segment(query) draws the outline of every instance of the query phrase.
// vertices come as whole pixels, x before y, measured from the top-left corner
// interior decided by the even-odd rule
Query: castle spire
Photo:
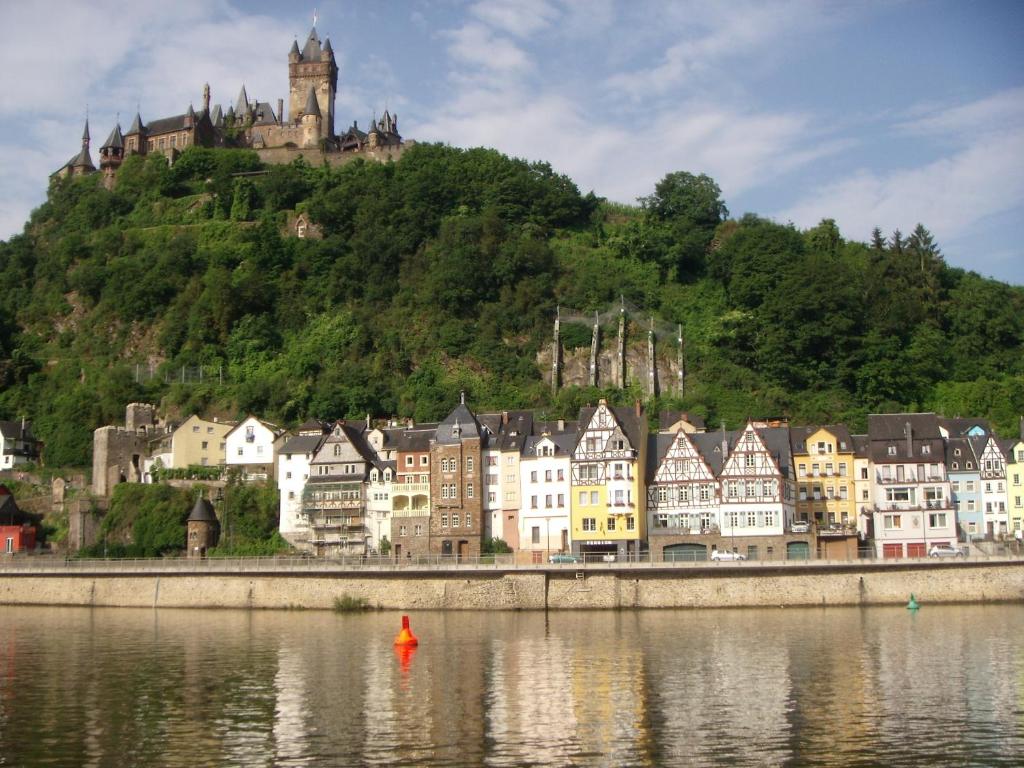
[[[306,104],[304,110],[304,115],[314,115],[318,117],[322,116],[317,99],[314,86],[311,85],[308,92]]]
[[[243,118],[248,114],[249,108],[249,103],[248,98],[244,84],[241,87],[235,109],[235,113],[241,118]]]
[[[88,116],[87,114],[85,121],[84,129],[82,137],[82,144],[84,148],[88,148],[90,142],[89,123]]]

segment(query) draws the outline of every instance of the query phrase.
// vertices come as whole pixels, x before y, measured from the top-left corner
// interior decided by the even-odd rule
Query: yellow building
[[[647,422],[639,403],[634,409],[609,406],[602,398],[597,408],[585,408],[580,411],[578,440],[571,459],[571,544],[573,554],[589,559],[598,559],[611,556],[621,559],[637,556],[646,537],[646,498],[645,475],[647,440]]]
[[[854,441],[847,428],[841,425],[791,427],[790,436],[797,483],[796,519],[815,523],[820,527],[838,526],[857,527],[857,507]]]
[[[1009,534],[1019,540],[1024,538],[1024,438],[1011,443],[1008,453],[1007,476],[1007,505],[1009,520]]]
[[[210,421],[203,419],[196,415],[192,415],[181,424],[173,433],[171,443],[171,462],[169,466],[175,468],[184,468],[190,466],[216,466],[225,464],[226,459],[225,448],[225,437],[234,426],[234,422]]]

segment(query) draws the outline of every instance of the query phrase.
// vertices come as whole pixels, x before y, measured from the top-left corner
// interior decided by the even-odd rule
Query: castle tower
[[[375,116],[370,122],[370,128],[367,134],[367,146],[371,149],[377,148],[381,143],[381,136]]]
[[[207,499],[200,497],[196,502],[187,520],[187,542],[188,558],[200,558],[205,556],[208,549],[216,546],[219,537],[220,527],[212,505]]]
[[[124,144],[120,126],[118,123],[100,149],[100,168],[103,174],[103,184],[108,190],[113,188],[115,175],[123,159],[124,151]]]
[[[308,90],[306,102],[302,111],[301,123],[303,128],[303,147],[319,147],[320,140],[323,136],[323,120],[315,90],[312,84]]]
[[[211,93],[209,83],[204,84],[202,99],[203,111],[209,115]]]
[[[338,71],[330,41],[326,40],[321,44],[314,26],[301,52],[295,41],[289,53],[289,121],[294,124],[298,124],[305,113],[308,91],[312,88],[316,96],[319,112],[323,119],[322,134],[323,138],[334,137],[334,110]]]
[[[82,139],[82,148],[79,154],[74,157],[67,166],[69,175],[76,176],[89,174],[96,170],[91,158],[89,149],[90,145],[90,138],[88,118],[86,118]]]
[[[147,142],[146,129],[142,122],[138,110],[128,131],[124,136],[125,150],[126,154],[145,154],[147,150]]]

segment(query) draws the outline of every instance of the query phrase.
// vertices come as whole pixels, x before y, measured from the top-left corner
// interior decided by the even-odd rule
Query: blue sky
[[[732,214],[751,212],[808,228],[824,217],[835,218],[847,239],[866,240],[873,225],[909,232],[920,221],[933,232],[949,263],[1015,283],[1024,283],[1024,2],[902,2],[869,3],[552,0],[322,3],[317,7],[320,36],[329,36],[340,64],[337,128],[391,109],[405,138],[467,146],[492,146],[514,156],[545,161],[573,178],[581,189],[626,203],[648,193],[664,174],[678,170],[709,174],[718,182]],[[95,152],[118,118],[126,128],[138,104],[144,121],[183,112],[209,81],[215,103],[233,103],[243,82],[250,97],[272,102],[287,96],[286,54],[294,37],[306,38],[314,6],[234,0],[178,0],[172,5],[141,0],[130,5],[100,0],[94,2],[4,3],[0,9],[0,113],[0,238],[19,232],[30,210],[44,199],[48,175],[76,153],[87,104]]]

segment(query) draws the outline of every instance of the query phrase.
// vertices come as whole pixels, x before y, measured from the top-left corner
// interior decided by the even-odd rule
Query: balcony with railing
[[[396,482],[392,484],[392,495],[396,495],[400,494],[404,495],[423,494],[429,495],[430,491],[430,484],[417,482]]]

